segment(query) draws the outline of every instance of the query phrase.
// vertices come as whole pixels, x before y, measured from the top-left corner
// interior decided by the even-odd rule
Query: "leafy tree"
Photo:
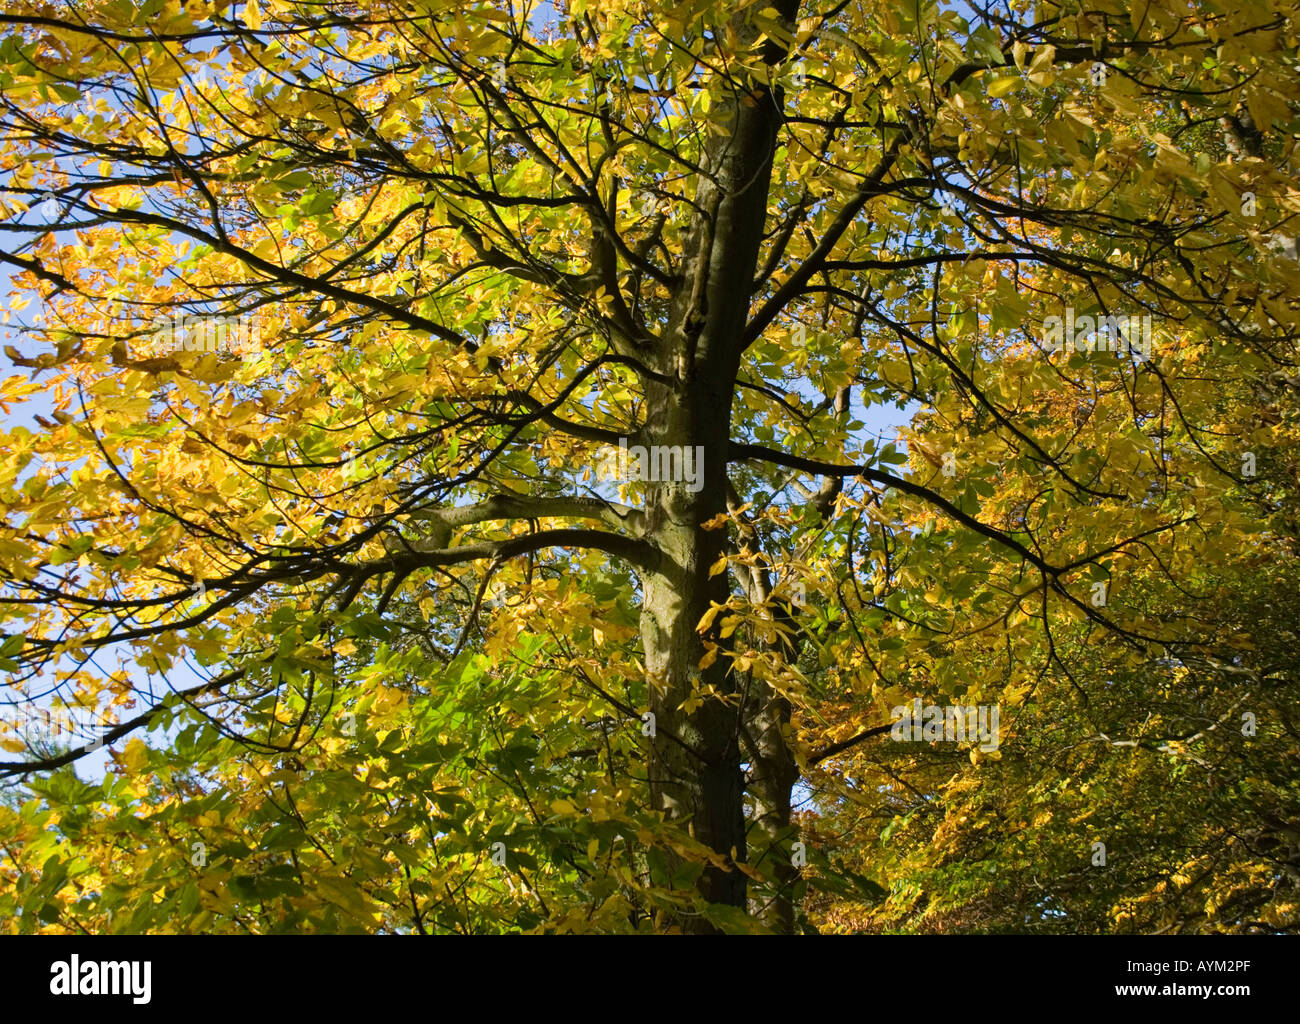
[[[899,744],[932,790],[960,756],[964,799],[989,779],[1009,815],[1047,799],[1034,767],[1049,762],[1069,783],[1071,733],[1041,723],[1090,686],[1154,699],[1159,658],[1229,672],[1230,610],[1196,611],[1223,579],[1268,588],[1267,569],[1235,577],[1258,507],[1294,482],[1247,459],[1287,450],[1292,421],[1263,418],[1259,394],[1296,359],[1295,5],[874,2],[651,5],[625,0],[539,4],[20,3],[0,17],[3,248],[25,339],[0,401],[54,407],[6,434],[0,560],[10,698],[108,710],[115,771],[97,787],[70,774],[86,748],[5,762],[34,798],[0,816],[8,863],[0,906],[20,930],[793,930],[806,923],[896,926],[911,878],[931,878],[949,907],[989,881],[941,857],[969,842],[949,791],[945,835],[899,833],[894,809],[795,821],[798,782],[862,792],[855,761],[886,744],[892,708],[916,699],[1002,708],[1014,753]],[[1049,317],[1124,319],[1054,349]],[[1068,892],[1069,861],[1050,830],[1034,852]],[[1155,785],[1126,761],[1097,802]],[[853,852],[898,833],[907,847],[868,864]],[[911,419],[892,439],[868,424],[891,404]],[[1104,893],[1079,917],[1102,928]],[[1020,863],[1000,848],[1001,886]]]

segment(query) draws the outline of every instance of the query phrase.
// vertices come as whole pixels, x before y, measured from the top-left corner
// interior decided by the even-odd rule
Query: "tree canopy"
[[[930,0],[442,2],[15,2],[0,17],[0,260],[11,274],[0,503],[0,666],[7,723],[51,715],[97,723],[73,735],[0,734],[0,921],[15,932],[1296,931],[1300,882],[1296,612],[1300,23],[1288,0],[934,3]]]

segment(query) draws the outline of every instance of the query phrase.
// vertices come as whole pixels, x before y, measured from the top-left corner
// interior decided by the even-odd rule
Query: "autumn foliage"
[[[0,15],[0,260],[9,272],[0,518],[0,927],[17,932],[1294,931],[1300,927],[1297,632],[1300,6],[1292,2],[1025,3],[572,0],[551,3],[17,2]],[[997,708],[997,737],[896,736],[897,708]],[[619,446],[643,448],[656,471],[610,473]],[[23,729],[42,714],[91,723],[76,734]],[[1099,321],[1151,324],[1144,346]],[[1053,316],[1075,332],[1065,346],[1044,330]]]

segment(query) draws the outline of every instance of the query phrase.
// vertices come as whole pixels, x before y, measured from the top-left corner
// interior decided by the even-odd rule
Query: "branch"
[[[426,509],[410,513],[408,519],[428,521],[450,528],[499,519],[583,518],[599,520],[615,528],[630,527],[640,532],[644,523],[644,515],[639,509],[598,498],[571,496],[531,496],[512,494],[496,494],[479,504],[440,509]],[[413,551],[422,551],[420,542],[412,542]],[[447,547],[446,540],[435,546],[431,550]]]
[[[0,762],[0,777],[24,776],[33,772],[53,770],[70,764],[114,741],[146,725],[165,707],[160,703],[135,717],[114,727],[93,743],[74,748],[59,755],[32,761],[14,761]],[[185,699],[218,689],[235,681],[246,674],[246,669],[237,669],[204,683],[184,690],[172,691],[176,696]]]
[[[1056,577],[1067,569],[1054,567],[1009,535],[976,519],[933,490],[868,466],[843,465],[824,462],[770,449],[757,445],[731,442],[729,460],[756,459],[817,475],[861,478],[903,491],[939,508],[956,521],[979,533],[1008,547],[1042,571],[1045,576]]]
[[[344,568],[342,575],[352,577],[351,591],[355,592],[368,578],[390,572],[409,572],[416,569],[459,564],[487,559],[499,561],[535,552],[548,547],[570,547],[600,550],[620,558],[643,570],[656,571],[662,556],[657,547],[638,538],[596,530],[559,528],[513,537],[508,539],[449,548],[419,550],[404,543],[388,557],[356,564],[350,573]]]
[[[867,739],[890,731],[894,723],[889,723],[868,728],[850,738],[830,745],[810,755],[806,762],[806,767],[812,767],[821,761],[840,753]]]

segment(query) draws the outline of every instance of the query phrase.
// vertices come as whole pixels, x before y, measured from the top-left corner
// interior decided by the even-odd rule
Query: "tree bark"
[[[796,837],[792,824],[792,790],[799,777],[799,769],[791,751],[786,733],[792,712],[788,701],[763,682],[758,693],[759,709],[747,724],[747,747],[752,768],[749,789],[754,801],[753,826],[765,847],[760,871],[772,880],[774,893],[754,902],[750,909],[770,930],[778,934],[793,934],[796,927],[795,887],[799,873],[792,863],[791,846]]]
[[[694,493],[681,481],[652,484],[647,499],[647,536],[662,555],[660,570],[645,575],[641,630],[656,722],[683,743],[660,736],[652,746],[651,804],[671,820],[689,819],[696,838],[727,858],[745,860],[744,780],[741,764],[739,711],[732,700],[736,684],[725,655],[701,672],[698,666],[707,649],[696,627],[712,603],[727,600],[727,575],[709,576],[709,569],[725,549],[726,530],[705,530],[703,524],[726,510],[728,454],[734,389],[764,228],[781,99],[764,85],[737,86],[715,112],[722,129],[708,142],[694,199],[695,211],[656,369],[674,382],[648,387],[646,420],[636,443],[703,448],[703,486]],[[733,867],[708,866],[699,879],[699,892],[708,902],[746,907],[746,877]],[[680,922],[684,931],[711,931],[711,925],[689,916]],[[701,686],[709,695],[690,712],[680,708]],[[798,3],[782,3],[791,19]],[[780,53],[764,56],[774,64]]]

